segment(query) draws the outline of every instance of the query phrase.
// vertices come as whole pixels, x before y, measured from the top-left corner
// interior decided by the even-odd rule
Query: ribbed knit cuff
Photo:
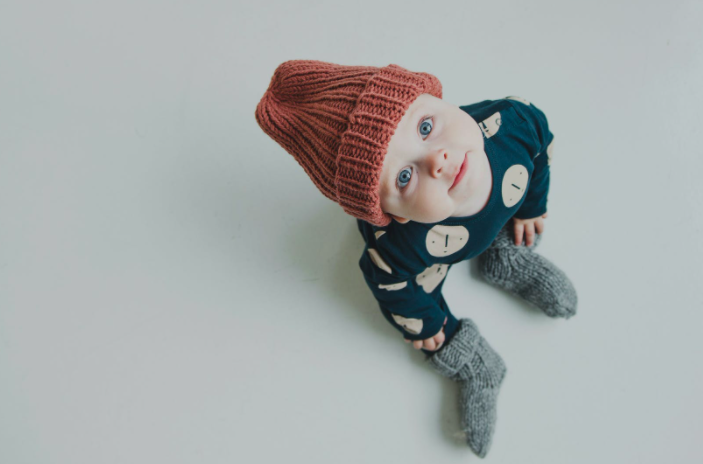
[[[370,78],[349,118],[350,123],[347,129],[342,135],[337,161],[336,181],[338,201],[347,213],[378,226],[387,226],[392,219],[381,210],[379,191],[380,176],[388,144],[399,122],[412,102],[421,94],[428,93],[440,98],[442,94],[441,84],[437,78],[429,74],[409,71],[397,65],[390,64]]]
[[[459,320],[459,326],[456,332],[448,344],[439,350],[435,355],[430,358],[430,361],[441,375],[448,377],[453,377],[463,366],[469,362],[474,354],[481,339],[481,336],[476,325],[469,318],[465,318]]]

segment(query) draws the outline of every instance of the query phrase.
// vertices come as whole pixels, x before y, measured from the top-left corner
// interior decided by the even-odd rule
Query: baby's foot
[[[574,286],[565,274],[557,267],[547,259],[533,251],[541,239],[541,235],[537,236],[535,244],[529,247],[515,245],[511,234],[507,228],[503,228],[498,235],[491,246],[479,256],[479,269],[484,278],[493,285],[506,290],[522,298],[543,310],[545,314],[555,318],[559,317],[568,319],[576,313],[577,305],[577,296]]]
[[[493,350],[479,333],[474,323],[468,319],[461,319],[459,328],[446,346],[429,359],[439,373],[459,382],[460,390],[460,410],[461,426],[469,446],[479,457],[485,457],[490,447],[496,423],[497,399],[500,387],[506,372],[505,364],[499,355]]]
[[[482,339],[477,354],[472,361],[472,376],[465,381],[460,383],[460,396],[461,426],[467,437],[467,443],[478,456],[485,457],[490,447],[496,422],[497,400],[500,387],[506,372],[505,364],[499,355]]]

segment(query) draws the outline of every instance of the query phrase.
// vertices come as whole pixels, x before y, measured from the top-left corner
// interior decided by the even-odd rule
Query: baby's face
[[[383,211],[397,217],[424,223],[439,222],[451,216],[461,216],[460,212],[465,209],[472,194],[485,175],[485,170],[472,169],[472,165],[480,166],[485,156],[482,132],[476,121],[460,108],[428,94],[422,94],[411,104],[398,125],[389,143],[382,168],[379,192]]]

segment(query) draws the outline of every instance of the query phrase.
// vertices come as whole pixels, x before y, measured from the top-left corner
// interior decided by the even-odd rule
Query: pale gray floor
[[[448,277],[444,293],[457,316],[473,318],[508,364],[494,443],[486,463],[702,463],[703,410],[701,261],[703,257],[703,85],[703,5],[700,1],[478,2],[247,2],[93,1],[4,1],[0,7],[0,463],[40,463],[460,463],[480,461],[456,441],[455,386],[436,375],[381,316],[356,264],[363,247],[353,220],[318,192],[296,162],[258,128],[253,112],[277,64],[290,59],[316,59],[350,65],[398,65],[435,74],[444,83],[444,100],[459,105],[516,94],[534,102],[546,113],[556,138],[549,215],[541,251],[568,272],[580,291],[579,315],[567,322],[553,320],[481,281],[474,266],[458,264]]]

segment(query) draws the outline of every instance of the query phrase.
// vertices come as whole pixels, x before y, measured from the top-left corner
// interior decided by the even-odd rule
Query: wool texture
[[[268,88],[256,107],[255,116],[261,129],[294,157],[318,188],[325,196],[341,205],[348,214],[378,226],[388,225],[392,218],[381,210],[379,191],[380,176],[388,144],[406,110],[419,95],[426,93],[442,98],[442,85],[435,76],[420,72],[413,72],[394,64],[383,67],[363,66],[348,66],[312,60],[291,60],[280,64],[275,71]]]
[[[470,319],[465,318],[459,320],[459,326],[454,335],[446,345],[428,359],[438,373],[459,383],[460,393],[460,421],[462,430],[466,435],[467,445],[480,457],[485,457],[490,449],[496,422],[497,399],[500,387],[506,373],[506,368],[502,359],[480,334],[477,327]]]
[[[534,251],[541,238],[541,234],[536,234],[536,239],[534,244],[528,247],[523,245],[519,246],[515,245],[512,227],[508,226],[503,228],[489,248],[478,257],[480,273],[486,281],[495,286],[503,289],[523,299],[542,310],[548,316],[554,318],[569,318],[576,314],[578,300],[576,291],[572,283],[563,271],[548,260]]]

